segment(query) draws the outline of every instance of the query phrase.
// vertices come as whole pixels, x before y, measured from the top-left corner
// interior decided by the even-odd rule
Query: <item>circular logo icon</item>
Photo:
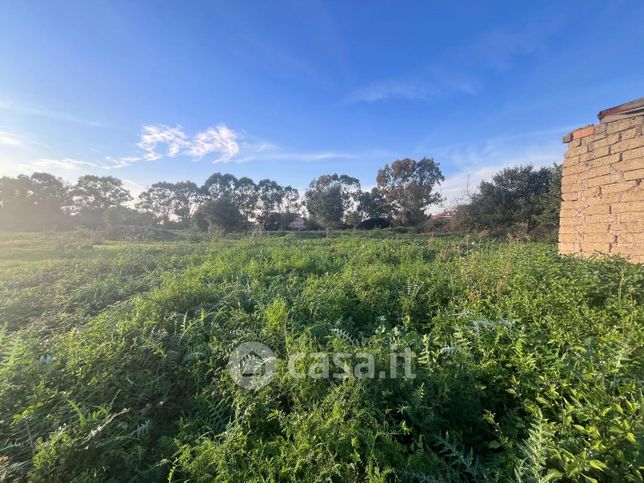
[[[260,342],[245,342],[236,347],[229,357],[228,370],[235,383],[241,387],[251,389],[258,389],[268,384],[275,375],[276,371],[275,355],[269,347]]]

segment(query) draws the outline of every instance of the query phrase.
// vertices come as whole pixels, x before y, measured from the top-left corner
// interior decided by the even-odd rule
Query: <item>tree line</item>
[[[406,158],[385,165],[377,174],[375,188],[363,190],[358,179],[347,175],[327,174],[312,180],[303,194],[292,186],[283,186],[271,179],[254,180],[225,173],[214,173],[200,186],[191,181],[157,182],[140,194],[136,203],[120,179],[110,176],[84,175],[73,186],[46,172],[0,178],[0,228],[7,230],[67,229],[77,226],[96,228],[120,225],[153,226],[176,229],[242,231],[252,226],[260,226],[267,230],[286,229],[298,216],[306,216],[306,227],[311,229],[352,227],[365,228],[396,226],[418,227],[429,230],[486,231],[495,233],[520,230],[532,232],[557,230],[560,199],[560,166],[534,169],[530,165],[504,169],[489,181],[482,181],[477,192],[461,203],[445,219],[433,219],[427,213],[429,208],[444,201],[436,189],[444,179],[439,164],[429,157],[418,161]]]
[[[424,158],[419,161],[408,159],[398,160],[384,166],[377,174],[377,187],[363,192],[358,179],[347,175],[329,174],[314,179],[303,194],[292,186],[283,186],[271,179],[263,179],[257,182],[247,177],[238,178],[228,173],[214,173],[200,186],[191,181],[157,182],[141,193],[134,205],[132,195],[117,177],[90,175],[81,176],[74,185],[67,184],[61,179],[46,172],[0,178],[0,227],[7,230],[34,230],[83,226],[94,228],[120,224],[156,226],[170,228],[222,229],[226,231],[239,231],[254,225],[269,229],[284,229],[296,218],[306,213],[308,228],[321,228],[355,226],[369,220],[373,226],[384,226],[393,223],[404,225],[416,224],[427,218],[426,209],[443,199],[434,191],[444,178],[437,163],[432,158]]]

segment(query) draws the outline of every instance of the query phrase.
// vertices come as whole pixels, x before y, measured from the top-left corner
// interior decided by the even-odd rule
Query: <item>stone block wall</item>
[[[561,213],[560,217],[559,248],[560,253],[587,256],[594,254],[621,255],[636,263],[644,263],[644,112],[631,109],[631,114],[614,113],[619,107],[608,110],[612,113],[604,117],[600,114],[601,123],[580,128],[564,137],[568,145],[563,164]],[[631,106],[638,102],[644,107],[644,99],[624,106]]]

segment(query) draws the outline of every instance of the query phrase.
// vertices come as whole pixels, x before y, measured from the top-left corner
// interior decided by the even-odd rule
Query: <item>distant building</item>
[[[449,219],[453,217],[454,213],[453,211],[448,211],[446,210],[433,215],[432,214],[432,218],[437,219]]]
[[[301,230],[305,229],[306,226],[304,217],[301,216],[297,216],[292,222],[288,224],[288,228],[291,229],[300,231]]]

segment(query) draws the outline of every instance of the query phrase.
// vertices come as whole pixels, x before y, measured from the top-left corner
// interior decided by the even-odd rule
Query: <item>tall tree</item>
[[[406,158],[394,161],[391,165],[387,165],[377,173],[377,185],[382,191],[387,202],[391,205],[397,222],[403,225],[415,225],[426,219],[426,210],[432,205],[442,201],[440,194],[434,192],[435,186],[445,180],[437,162],[430,158],[424,158],[419,161]]]
[[[360,182],[355,178],[345,175],[331,174],[333,175],[323,175],[311,182],[308,189],[305,194],[305,200],[306,208],[314,219],[323,226],[327,227],[337,226],[343,222],[345,214],[351,207],[354,201],[354,195],[360,188]]]
[[[136,204],[137,209],[151,214],[155,217],[156,221],[162,224],[167,224],[173,211],[174,195],[175,184],[167,182],[158,182],[151,185],[151,187],[139,195],[139,200]]]
[[[203,201],[202,194],[197,185],[190,181],[175,182],[173,196],[173,213],[183,228],[188,227],[192,214],[198,205]]]
[[[262,179],[257,183],[258,203],[257,207],[259,218],[265,227],[268,221],[270,214],[274,212],[278,212],[283,201],[284,195],[284,188],[275,181],[268,179]]]
[[[80,177],[71,191],[71,195],[73,200],[74,211],[79,212],[86,212],[103,211],[107,209],[122,206],[133,199],[128,190],[124,187],[121,180],[111,176],[101,177],[93,175],[86,175]]]
[[[219,199],[225,199],[232,200],[234,192],[237,187],[238,180],[234,175],[226,173],[223,174],[218,172],[211,175],[206,181],[202,187],[202,191],[212,199],[216,200]]]
[[[361,219],[388,218],[391,214],[391,207],[387,201],[382,191],[378,188],[374,187],[369,191],[362,191],[358,194],[357,199],[358,202],[357,211]]]
[[[283,190],[283,196],[281,206],[281,212],[288,214],[296,214],[300,212],[302,205],[299,192],[297,189],[290,186],[286,186]]]
[[[541,199],[548,191],[553,173],[552,168],[543,168],[535,170],[531,165],[506,168],[494,175],[491,181],[482,181],[477,192],[471,198],[471,210],[472,222],[476,228],[489,229],[497,231],[510,229],[514,226],[523,225],[528,232],[536,226],[537,216],[542,212]]]
[[[154,215],[157,221],[163,224],[167,224],[173,219],[177,221],[181,226],[187,226],[189,222],[193,209],[200,197],[200,191],[195,183],[188,181],[174,183],[160,182],[154,184],[147,190],[140,194],[139,201],[136,206],[140,210]]]
[[[223,198],[218,199],[209,200],[200,205],[194,215],[194,221],[197,228],[203,231],[207,231],[213,228],[217,228],[227,232],[238,231],[242,230],[246,224],[244,217],[237,207],[229,199]]]
[[[247,177],[243,177],[235,181],[235,187],[232,196],[232,202],[236,205],[247,220],[254,216],[258,201],[258,196],[257,187],[252,179]]]
[[[55,226],[67,221],[62,209],[68,197],[68,189],[61,179],[47,173],[34,173],[30,176],[20,175],[15,178],[4,177],[0,179],[0,223],[1,227],[13,229],[25,229],[29,230]]]

